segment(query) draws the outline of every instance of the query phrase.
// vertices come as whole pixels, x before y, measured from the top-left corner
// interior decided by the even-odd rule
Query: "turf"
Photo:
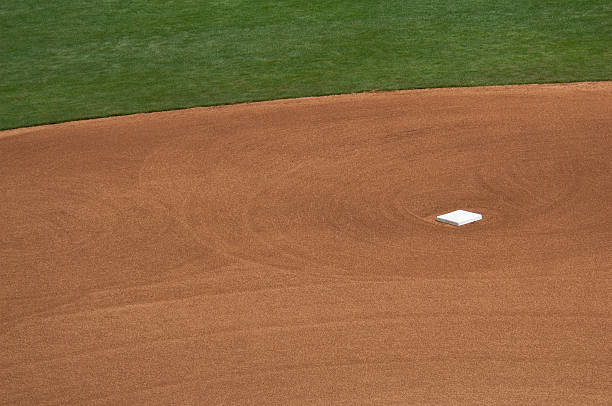
[[[0,44],[0,129],[94,117],[186,107],[372,90],[521,83],[612,80],[612,3],[608,0],[575,0],[515,1],[497,0],[387,1],[359,0],[315,1],[263,0],[177,1],[59,0],[51,2],[28,0],[4,0],[0,8],[2,40]]]

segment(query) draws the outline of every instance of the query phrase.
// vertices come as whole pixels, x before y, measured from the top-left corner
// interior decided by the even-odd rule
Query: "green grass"
[[[158,1],[4,0],[0,6],[0,129],[118,114],[311,95],[333,94],[379,89],[397,89],[518,83],[562,82],[612,79],[612,3],[608,0],[492,0],[390,1],[359,0],[313,1],[281,0]]]

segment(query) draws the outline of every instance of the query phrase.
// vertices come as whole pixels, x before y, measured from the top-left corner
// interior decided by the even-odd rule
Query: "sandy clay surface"
[[[0,405],[364,404],[611,405],[612,396],[612,82],[392,92],[312,98],[128,116],[0,132]],[[435,216],[459,208],[483,213],[483,221],[457,228],[435,222]]]

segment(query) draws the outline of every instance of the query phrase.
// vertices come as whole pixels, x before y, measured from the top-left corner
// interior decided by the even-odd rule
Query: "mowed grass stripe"
[[[612,80],[612,3],[608,0],[505,1],[497,0],[395,1],[275,1],[253,0],[200,1],[190,0],[164,1],[102,1],[58,0],[53,2],[4,0],[0,6],[1,31],[0,54],[0,129],[120,114],[271,99],[375,90],[524,83]]]

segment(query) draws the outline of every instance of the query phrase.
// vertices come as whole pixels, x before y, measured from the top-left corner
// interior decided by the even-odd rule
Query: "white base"
[[[456,226],[460,226],[477,221],[482,220],[482,215],[480,214],[467,211],[463,210],[457,210],[452,212],[438,216],[437,217],[438,221]]]

